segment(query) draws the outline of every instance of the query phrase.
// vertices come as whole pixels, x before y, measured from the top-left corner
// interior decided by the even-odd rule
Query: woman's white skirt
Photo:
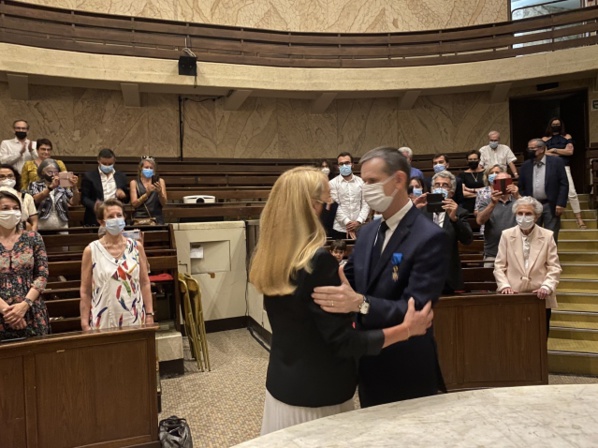
[[[261,435],[263,435],[291,426],[343,412],[354,410],[354,403],[353,398],[341,404],[321,407],[304,407],[288,405],[276,399],[266,390],[265,404],[261,431]]]

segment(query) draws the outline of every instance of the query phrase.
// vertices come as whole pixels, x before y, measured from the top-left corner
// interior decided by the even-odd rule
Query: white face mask
[[[0,226],[6,229],[14,229],[21,221],[21,211],[17,210],[4,210],[0,212]]]
[[[385,212],[389,207],[397,191],[396,187],[390,196],[387,196],[384,191],[384,185],[393,179],[394,179],[394,174],[388,178],[385,181],[373,184],[364,184],[362,187],[363,197],[367,204],[375,211],[381,213]]]
[[[325,175],[329,175],[330,173],[330,169],[327,167],[322,168],[321,170]]]
[[[4,179],[0,181],[0,186],[12,188],[16,185],[16,180],[14,179]]]
[[[517,215],[516,217],[516,221],[522,230],[528,230],[532,228],[535,222],[535,220],[533,216]]]

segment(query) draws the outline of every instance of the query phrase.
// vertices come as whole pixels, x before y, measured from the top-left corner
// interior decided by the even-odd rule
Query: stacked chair
[[[196,360],[200,371],[211,370],[205,328],[199,283],[194,278],[187,274],[180,273],[178,278],[183,306],[183,315],[186,334],[189,340],[192,355]]]

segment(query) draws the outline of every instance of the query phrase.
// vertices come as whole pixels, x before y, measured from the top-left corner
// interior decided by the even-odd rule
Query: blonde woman
[[[327,237],[318,217],[325,205],[331,201],[327,176],[317,167],[298,167],[284,173],[275,183],[261,217],[259,241],[251,263],[250,280],[257,289],[264,294],[264,302],[272,329],[272,344],[266,383],[266,396],[262,429],[263,434],[318,418],[353,409],[353,398],[357,382],[357,358],[364,355],[376,355],[386,346],[424,333],[431,324],[433,316],[430,302],[419,312],[415,311],[413,298],[409,302],[409,309],[402,324],[383,330],[357,331],[353,329],[351,314],[326,313],[310,297],[316,286],[337,286],[341,284],[338,261],[323,247]]]

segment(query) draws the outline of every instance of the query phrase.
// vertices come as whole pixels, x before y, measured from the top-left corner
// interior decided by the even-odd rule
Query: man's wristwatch
[[[365,295],[362,295],[363,302],[359,305],[359,313],[365,315],[367,315],[368,314],[370,305]]]

